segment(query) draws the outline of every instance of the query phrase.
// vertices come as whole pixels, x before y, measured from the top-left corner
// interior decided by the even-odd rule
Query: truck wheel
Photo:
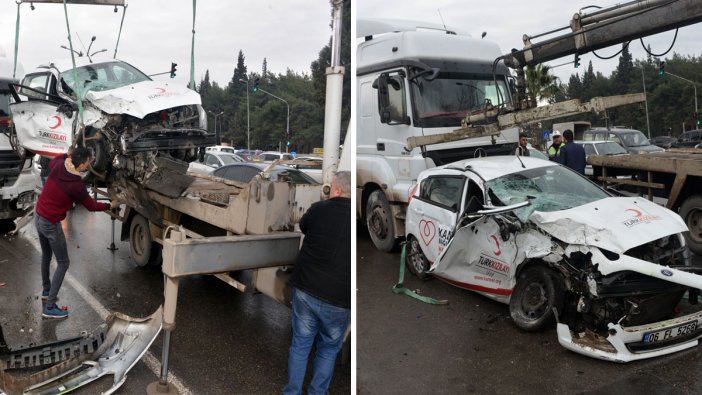
[[[412,236],[409,236],[408,244],[409,250],[406,255],[407,262],[406,260],[407,267],[411,273],[422,279],[426,279],[430,277],[426,272],[429,268],[429,263],[420,246],[416,237]]]
[[[394,235],[395,231],[390,206],[385,196],[381,190],[375,190],[370,195],[367,201],[366,210],[366,225],[372,240],[376,248],[384,252],[391,252],[394,248],[396,244]]]
[[[137,265],[141,267],[146,266],[149,262],[153,251],[152,244],[153,244],[147,219],[137,213],[132,219],[130,227],[129,239],[131,255]]]
[[[509,303],[510,315],[517,326],[521,329],[527,331],[537,331],[543,329],[554,321],[553,309],[555,306],[558,311],[562,310],[564,295],[562,283],[553,272],[542,266],[533,266],[524,270],[519,275]]]
[[[680,215],[683,219],[690,230],[684,233],[689,249],[697,255],[702,255],[702,196],[698,195],[694,195],[687,198],[683,203],[680,209]]]

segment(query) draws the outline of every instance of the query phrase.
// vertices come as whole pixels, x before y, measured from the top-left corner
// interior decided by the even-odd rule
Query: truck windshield
[[[412,92],[416,113],[415,118],[424,126],[460,126],[460,122],[467,114],[480,110],[488,98],[494,106],[500,103],[509,103],[510,97],[503,76],[498,76],[496,86],[491,75],[481,75],[450,72],[452,73],[440,73],[437,78],[430,81],[420,78],[415,79],[411,85]],[[498,87],[500,92],[498,97]]]
[[[76,68],[77,79],[81,84],[81,92],[83,95],[88,91],[102,91],[114,89],[144,81],[150,80],[150,78],[129,64],[118,61],[115,62],[92,64]],[[62,88],[66,93],[74,96],[75,84],[73,70],[72,69],[64,71],[60,75],[60,79]]]

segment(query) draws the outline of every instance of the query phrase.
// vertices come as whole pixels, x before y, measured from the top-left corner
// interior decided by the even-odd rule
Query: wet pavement
[[[358,394],[453,393],[506,394],[636,394],[646,393],[667,394],[702,394],[702,347],[655,359],[623,364],[600,361],[571,352],[559,345],[555,328],[538,333],[523,332],[512,323],[507,306],[436,280],[422,281],[406,272],[405,287],[438,299],[449,299],[449,305],[428,305],[407,296],[393,294],[391,289],[398,279],[400,253],[382,253],[374,248],[365,230],[360,225],[357,236],[357,377]]]
[[[110,219],[103,213],[89,213],[81,207],[71,211],[63,225],[68,244],[71,265],[59,295],[59,305],[69,305],[70,318],[63,320],[44,320],[41,316],[41,300],[40,249],[33,222],[13,237],[0,237],[0,283],[6,283],[0,289],[0,323],[9,346],[14,349],[22,345],[37,344],[77,336],[84,330],[92,331],[105,321],[101,313],[117,311],[135,317],[144,317],[154,312],[163,301],[163,276],[159,267],[138,267],[131,261],[128,243],[116,241],[117,252],[107,251],[110,241]],[[176,327],[171,339],[169,372],[181,385],[182,393],[203,394],[279,394],[287,380],[287,357],[291,338],[290,309],[261,294],[241,293],[213,276],[197,276],[180,280]],[[145,356],[130,372],[118,394],[144,393],[147,385],[156,380],[161,367],[162,339],[160,334]],[[350,364],[338,364],[330,389],[331,394],[351,393]],[[79,394],[94,394],[111,387],[112,375],[75,392]],[[246,282],[249,273],[243,272],[240,279]],[[119,235],[121,225],[118,221],[115,232]]]

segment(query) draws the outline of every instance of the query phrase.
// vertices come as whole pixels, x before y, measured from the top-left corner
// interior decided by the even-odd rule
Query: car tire
[[[376,248],[384,252],[390,252],[394,250],[396,246],[394,223],[390,206],[384,194],[381,190],[375,190],[370,195],[367,201],[366,208],[366,225],[372,240]]]
[[[510,315],[517,326],[521,329],[527,331],[540,331],[552,323],[554,318],[553,307],[561,312],[564,298],[564,291],[561,279],[558,275],[543,266],[532,266],[522,271],[519,275],[509,303]]]
[[[689,248],[693,252],[698,255],[702,255],[702,196],[698,195],[694,195],[687,198],[680,207],[680,215],[685,222],[689,230],[690,231],[684,233],[685,238]]]
[[[130,223],[129,240],[131,255],[137,266],[143,267],[146,266],[150,263],[152,255],[156,252],[153,247],[153,242],[150,231],[148,220],[140,214],[135,214]]]
[[[430,277],[427,272],[430,266],[428,261],[422,250],[417,238],[413,236],[409,236],[407,246],[408,244],[408,250],[406,256],[406,266],[412,274],[423,280],[427,279]]]

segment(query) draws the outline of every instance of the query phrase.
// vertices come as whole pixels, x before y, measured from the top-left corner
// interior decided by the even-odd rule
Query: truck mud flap
[[[161,331],[163,312],[161,306],[153,314],[145,318],[135,318],[119,313],[114,313],[106,318],[106,323],[102,325],[92,334],[12,351],[5,343],[0,331],[0,394],[62,394],[84,386],[106,375],[114,375],[113,385],[102,394],[111,394],[125,382],[127,373],[142,357]]]

